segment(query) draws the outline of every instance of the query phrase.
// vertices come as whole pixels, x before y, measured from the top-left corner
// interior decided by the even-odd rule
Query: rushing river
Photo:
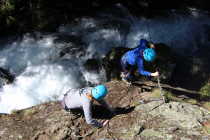
[[[151,40],[156,43],[164,43],[168,45],[178,52],[183,55],[193,55],[201,48],[210,46],[209,38],[210,36],[210,19],[208,13],[194,9],[189,8],[186,12],[173,10],[167,12],[167,16],[160,16],[149,19],[141,17],[134,17],[122,7],[120,7],[121,13],[101,13],[94,17],[85,17],[77,19],[72,23],[68,25],[61,25],[57,32],[52,34],[34,33],[29,33],[3,45],[0,44],[0,67],[8,70],[16,76],[15,80],[12,84],[4,85],[0,91],[0,113],[9,113],[13,110],[23,109],[38,104],[50,101],[60,100],[65,92],[70,88],[75,88],[89,85],[90,84],[94,85],[106,82],[106,73],[102,68],[99,72],[94,71],[89,71],[85,69],[84,64],[88,59],[94,58],[99,59],[103,58],[110,49],[114,47],[125,46],[133,49],[138,43],[140,38]],[[59,36],[73,36],[79,38],[78,44],[68,40],[60,39],[59,41]],[[61,56],[61,51],[69,46],[74,46],[68,51],[71,53],[66,53]]]

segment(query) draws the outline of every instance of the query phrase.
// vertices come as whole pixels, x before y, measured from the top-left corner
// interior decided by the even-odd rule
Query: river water
[[[99,13],[94,17],[84,17],[76,19],[73,23],[66,25],[61,25],[55,33],[41,33],[37,32],[33,33],[28,33],[10,41],[4,45],[0,44],[0,67],[8,70],[17,77],[12,84],[5,85],[1,88],[0,95],[0,113],[9,113],[13,110],[24,109],[44,102],[60,100],[65,92],[70,88],[76,88],[86,86],[90,84],[94,85],[106,82],[106,72],[101,68],[99,72],[89,71],[85,69],[84,64],[88,59],[94,58],[99,59],[103,58],[110,49],[114,47],[125,46],[133,49],[138,44],[140,39],[143,38],[147,39],[156,43],[164,43],[173,48],[173,50],[183,55],[194,55],[199,50],[210,45],[210,19],[207,12],[191,8],[184,11],[170,10],[172,11],[163,11],[167,14],[163,16],[158,16],[148,19],[141,17],[134,17],[122,7],[118,7],[118,12],[113,12]],[[76,36],[79,40],[79,45],[73,43],[62,39],[58,40],[59,36]],[[70,52],[76,49],[76,51],[72,53],[66,53],[61,58],[60,53],[66,46],[72,46]]]

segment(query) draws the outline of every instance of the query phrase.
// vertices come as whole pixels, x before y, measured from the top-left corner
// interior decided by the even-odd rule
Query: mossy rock
[[[23,116],[27,117],[33,115],[38,112],[36,109],[32,108],[31,109],[27,109],[23,111]]]
[[[170,92],[165,90],[161,90],[158,88],[154,88],[151,93],[151,97],[154,98],[162,98],[163,95],[164,97],[166,101],[166,102],[173,101],[182,101]]]
[[[200,90],[201,95],[206,97],[206,96],[210,97],[210,83],[209,82],[205,84]]]
[[[207,109],[210,110],[210,102],[206,102],[202,103],[202,106]]]
[[[191,104],[198,104],[198,100],[192,98],[184,99],[181,97],[176,97],[178,96],[166,90],[162,90],[160,93],[160,89],[158,88],[154,88],[151,93],[151,97],[154,98],[162,98],[161,94],[162,91],[162,95],[165,97],[166,101],[167,102],[171,101],[184,102]],[[209,107],[210,109],[210,105],[209,103]]]
[[[164,134],[158,131],[156,131],[152,129],[147,129],[143,131],[141,135],[142,136],[148,138],[148,139],[153,138],[158,138],[156,139],[160,138],[162,138],[166,137],[162,135]]]
[[[191,99],[186,99],[185,102],[192,104],[196,104],[194,105],[198,104],[198,101],[195,99],[193,99],[189,98]]]
[[[195,99],[187,97],[187,99],[182,97],[179,97],[175,94],[174,94],[171,92],[164,90],[162,91],[165,98],[167,102],[171,101],[182,102],[188,103],[194,105],[199,104],[199,101]],[[158,93],[155,94],[158,95]],[[158,92],[157,90],[156,92]],[[210,109],[210,106],[209,107]]]
[[[162,92],[163,95],[166,91],[159,91],[161,90],[158,88],[156,88],[152,90],[151,97],[156,98],[161,98],[161,93]]]

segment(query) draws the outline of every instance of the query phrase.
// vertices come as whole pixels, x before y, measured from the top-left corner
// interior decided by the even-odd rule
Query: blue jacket
[[[139,74],[147,76],[150,76],[151,74],[152,73],[144,70],[143,61],[144,57],[143,59],[143,52],[147,47],[147,45],[148,41],[144,39],[141,39],[140,42],[140,44],[134,49],[127,52],[123,55],[123,57],[126,61],[129,64],[133,66],[136,65],[138,66],[138,70]]]

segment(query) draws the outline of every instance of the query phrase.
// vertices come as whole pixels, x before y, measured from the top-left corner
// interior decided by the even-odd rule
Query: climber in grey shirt
[[[92,106],[93,100],[95,100],[99,102],[100,104],[104,106],[110,110],[110,112],[114,114],[114,110],[107,104],[103,98],[105,97],[108,92],[106,87],[103,85],[99,85],[95,87],[88,87],[80,89],[72,89],[70,90],[65,94],[63,99],[61,103],[64,109],[71,109],[82,108],[84,112],[85,119],[88,124],[98,127],[102,127],[108,123],[108,120],[107,120],[103,123],[101,123],[97,121],[92,118]]]

